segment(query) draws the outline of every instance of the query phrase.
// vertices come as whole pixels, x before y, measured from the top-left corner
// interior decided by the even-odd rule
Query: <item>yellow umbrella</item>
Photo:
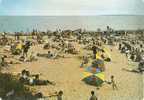
[[[111,58],[111,56],[107,49],[105,48],[102,49],[104,50],[106,55],[110,58]]]
[[[18,45],[17,43],[16,49],[20,49],[21,51],[22,47],[22,44],[20,42]]]
[[[93,75],[93,73],[89,72],[83,72],[83,78],[85,78],[89,76]]]
[[[89,72],[84,72],[84,78],[82,79],[85,83],[96,86],[100,86],[104,81],[104,73],[102,72],[94,74]]]
[[[101,54],[99,51],[96,55],[97,60],[98,59],[101,59],[102,61]]]
[[[104,72],[101,72],[94,75],[96,76],[102,80],[104,81],[105,79]]]
[[[94,74],[90,72],[83,72],[83,78],[85,78],[93,75],[104,81],[105,79],[104,72],[101,72]]]

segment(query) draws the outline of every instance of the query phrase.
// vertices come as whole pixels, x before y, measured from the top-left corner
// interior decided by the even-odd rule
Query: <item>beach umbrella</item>
[[[97,59],[95,60],[91,63],[98,65],[104,65],[104,61],[100,59]]]
[[[97,52],[96,57],[98,59],[104,60],[109,59],[111,59],[111,57],[110,53],[109,53],[107,48],[103,47],[101,48],[103,49],[101,49]],[[105,58],[102,57],[103,55],[104,57]],[[104,52],[103,53],[103,51],[104,51]]]
[[[95,74],[99,72],[101,72],[101,70],[98,66],[97,68],[93,67],[88,67],[84,69],[86,70],[84,71],[89,72]]]
[[[104,62],[104,61],[100,59],[97,59],[93,61],[91,67],[98,68],[96,67],[103,68],[105,67]]]
[[[106,56],[111,59],[111,56],[107,49],[108,48],[103,48],[104,51]]]
[[[87,72],[95,73],[104,71],[105,69],[104,61],[99,59],[93,61],[91,66],[87,67],[84,69],[83,70]]]
[[[101,86],[104,81],[104,73],[102,72],[95,74],[88,72],[84,72],[83,75],[84,76],[82,80],[83,81],[87,84],[97,86]]]
[[[97,60],[98,59],[101,59],[102,61],[101,53],[98,52],[96,55]]]
[[[18,43],[16,46],[16,50],[17,49],[21,50],[23,46],[22,43]]]

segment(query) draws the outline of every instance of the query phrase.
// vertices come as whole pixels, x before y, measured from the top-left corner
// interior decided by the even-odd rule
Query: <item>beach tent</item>
[[[105,79],[104,77],[104,73],[102,72],[94,74],[89,72],[83,72],[83,77],[82,81],[83,81],[87,84],[97,86],[101,86]]]

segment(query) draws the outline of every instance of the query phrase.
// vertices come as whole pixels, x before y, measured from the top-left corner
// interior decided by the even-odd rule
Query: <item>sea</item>
[[[54,31],[58,29],[65,30],[71,29],[69,30],[84,29],[90,31],[96,31],[97,29],[106,30],[106,27],[109,26],[113,29],[116,30],[131,30],[144,29],[144,16],[132,16],[128,15],[124,16],[112,16],[108,15],[110,16],[0,16],[0,32],[19,32],[21,31],[26,32],[30,32],[34,29],[36,29],[40,31],[45,31],[49,30]]]

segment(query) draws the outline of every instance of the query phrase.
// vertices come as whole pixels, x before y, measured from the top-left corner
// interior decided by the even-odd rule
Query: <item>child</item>
[[[113,90],[117,89],[116,90],[118,89],[114,79],[114,76],[112,74],[111,78],[111,82],[110,82],[112,86]]]
[[[98,100],[96,96],[94,91],[91,91],[91,96],[89,100]]]
[[[58,95],[57,96],[57,100],[62,100],[63,91],[59,91]]]

